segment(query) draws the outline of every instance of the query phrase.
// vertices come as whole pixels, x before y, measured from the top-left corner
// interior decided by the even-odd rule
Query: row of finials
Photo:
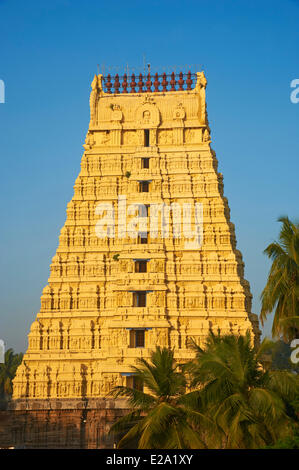
[[[186,75],[181,72],[176,75],[173,71],[169,76],[164,72],[161,76],[156,73],[153,77],[150,73],[146,76],[140,73],[138,78],[133,73],[130,77],[126,74],[120,77],[117,73],[113,78],[110,74],[103,78],[104,82],[104,91],[109,94],[111,94],[113,89],[115,94],[121,93],[132,93],[155,92],[180,91],[191,90],[195,75],[189,71]],[[130,87],[130,92],[128,90]]]

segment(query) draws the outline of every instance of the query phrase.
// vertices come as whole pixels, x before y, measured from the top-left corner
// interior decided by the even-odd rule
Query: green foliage
[[[185,394],[186,378],[178,369],[178,365],[174,361],[173,352],[166,348],[160,349],[158,346],[151,356],[151,362],[139,358],[138,367],[131,367],[134,373],[147,388],[148,393],[128,387],[120,386],[114,388],[111,393],[114,397],[124,396],[128,398],[132,411],[112,426],[110,432],[121,433],[123,436],[118,443],[119,449],[138,441],[138,448],[144,449],[179,448],[204,448],[205,444],[196,430],[193,424],[196,420],[208,422],[209,420],[198,411],[191,408],[192,394]],[[211,430],[215,426],[210,422]],[[209,427],[207,422],[206,427]]]
[[[244,336],[226,335],[222,336],[209,333],[205,349],[201,348],[193,342],[193,347],[196,353],[195,359],[182,367],[175,363],[173,351],[158,347],[153,351],[150,362],[140,359],[132,371],[144,385],[144,391],[122,386],[115,387],[110,394],[116,398],[121,396],[127,398],[131,411],[112,426],[111,432],[117,433],[119,438],[118,447],[145,448],[247,448],[251,449],[274,445],[279,439],[287,441],[287,437],[292,435],[292,427],[297,421],[298,376],[285,370],[264,370],[261,366],[260,359],[265,351],[273,346],[272,342],[265,340],[257,352],[253,349],[249,332]],[[192,391],[187,392],[189,385]]]
[[[269,449],[299,449],[299,427],[297,426],[293,426],[291,434],[283,439],[280,439],[274,444],[265,448]]]
[[[120,254],[115,254],[114,256],[113,254],[113,259],[114,261],[118,261],[119,259]]]
[[[269,313],[274,312],[274,319],[272,329],[273,338],[282,336],[285,341],[290,341],[299,336],[299,224],[294,224],[286,217],[282,217],[278,219],[282,224],[278,242],[273,242],[265,249],[264,253],[272,260],[272,264],[266,285],[261,296],[262,306],[260,318],[263,325]]]
[[[194,344],[196,359],[186,366],[191,374],[193,387],[200,386],[201,399],[205,406],[206,413],[213,418],[224,436],[222,447],[228,448],[257,448],[269,445],[289,432],[289,427],[295,415],[290,403],[295,399],[298,393],[298,382],[296,376],[286,371],[266,371],[261,367],[260,358],[265,349],[265,344],[262,344],[260,350],[256,352],[252,346],[249,333],[238,337],[233,335],[217,336],[211,333],[207,339],[205,350]]]
[[[131,173],[130,171],[126,171],[125,175],[128,179],[129,177],[130,179]]]
[[[23,353],[15,354],[12,349],[8,349],[5,353],[5,362],[0,364],[0,399],[2,402],[10,398],[12,394],[12,381],[15,376],[18,367],[22,361]]]

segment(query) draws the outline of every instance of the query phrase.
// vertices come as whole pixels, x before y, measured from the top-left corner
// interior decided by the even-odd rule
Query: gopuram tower
[[[241,334],[250,329],[253,341],[259,342],[259,330],[257,316],[251,313],[251,297],[249,285],[243,276],[244,265],[241,254],[236,248],[236,239],[227,201],[223,194],[222,174],[218,173],[216,155],[212,149],[205,94],[207,82],[203,72],[192,74],[167,75],[94,76],[90,98],[90,123],[84,147],[80,173],[75,183],[73,199],[68,203],[66,221],[59,238],[59,245],[52,261],[50,278],[41,296],[41,309],[31,327],[28,348],[14,380],[13,401],[17,401],[94,399],[104,397],[116,385],[138,386],[130,368],[141,357],[149,359],[151,351],[158,345],[174,348],[176,360],[183,363],[194,356],[189,342],[192,337],[203,346],[208,331]]]

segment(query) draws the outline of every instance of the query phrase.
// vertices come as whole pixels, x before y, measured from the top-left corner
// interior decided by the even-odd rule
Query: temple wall
[[[124,400],[105,400],[101,399],[92,401],[68,400],[64,403],[50,400],[29,400],[25,401],[19,400],[14,403],[13,408],[7,411],[0,411],[0,448],[15,447],[13,448],[71,449],[110,449],[114,447],[115,437],[108,434],[111,424],[128,411],[125,404]]]

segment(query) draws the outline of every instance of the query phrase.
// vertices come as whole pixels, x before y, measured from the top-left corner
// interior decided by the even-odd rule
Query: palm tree
[[[214,419],[224,448],[257,448],[272,444],[287,433],[292,422],[297,417],[289,403],[298,395],[298,380],[294,374],[284,371],[277,371],[263,370],[260,361],[262,353],[269,347],[269,343],[266,339],[256,353],[253,347],[249,332],[244,336],[226,335],[221,337],[210,333],[204,350],[193,342],[193,346],[196,352],[196,358],[186,366],[193,378],[191,386],[196,387],[200,386],[200,397],[202,405],[206,411],[206,416]]]
[[[196,393],[185,393],[186,387],[186,377],[178,370],[179,366],[175,363],[173,351],[158,347],[151,353],[151,363],[144,359],[138,359],[138,367],[132,367],[136,379],[146,387],[149,392],[134,388],[122,386],[115,387],[110,394],[116,398],[120,396],[126,396],[132,409],[130,413],[120,419],[111,427],[110,432],[125,434],[118,443],[118,449],[132,444],[140,449],[185,448],[204,448],[206,445],[196,429],[196,423],[205,422],[207,427],[214,426],[211,420],[207,419],[194,405],[196,401]]]
[[[8,349],[5,353],[4,358],[5,362],[0,364],[0,397],[2,400],[8,398],[12,393],[12,381],[15,375],[17,368],[21,362],[23,357],[23,353],[15,354],[13,349]]]
[[[286,217],[282,217],[278,219],[282,224],[278,242],[271,243],[264,251],[273,262],[270,271],[267,283],[261,295],[262,307],[260,317],[262,326],[268,314],[275,311],[272,329],[273,338],[281,335],[285,341],[290,341],[295,338],[299,338],[299,224],[294,224]]]

